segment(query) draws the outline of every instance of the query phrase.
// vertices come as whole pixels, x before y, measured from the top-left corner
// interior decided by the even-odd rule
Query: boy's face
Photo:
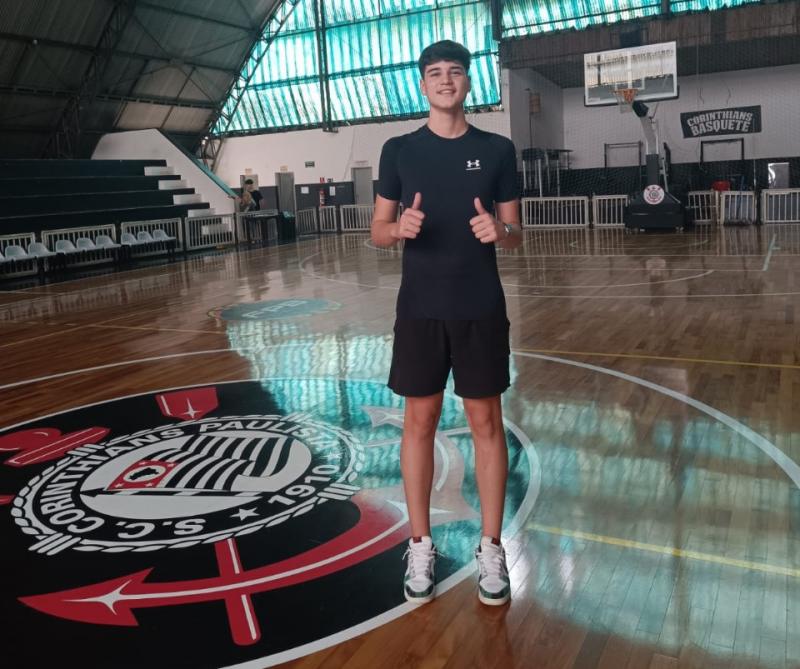
[[[454,61],[437,61],[426,66],[421,84],[421,91],[429,101],[431,107],[443,110],[449,110],[462,107],[466,97],[471,88],[471,83],[468,75],[463,65]]]

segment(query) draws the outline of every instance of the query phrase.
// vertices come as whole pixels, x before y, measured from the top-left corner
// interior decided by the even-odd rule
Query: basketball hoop
[[[635,100],[638,90],[634,88],[620,88],[612,91],[617,98],[620,113],[624,113],[632,111],[632,105]]]

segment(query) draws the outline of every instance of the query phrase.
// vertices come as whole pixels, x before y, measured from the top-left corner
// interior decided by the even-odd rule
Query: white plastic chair
[[[16,262],[29,260],[33,257],[27,254],[23,247],[13,244],[5,247],[4,252],[5,258],[7,262]]]
[[[49,250],[44,243],[40,242],[33,242],[28,245],[27,251],[29,255],[38,258],[46,258],[55,256],[57,254]]]
[[[96,248],[101,249],[116,249],[121,248],[119,244],[115,243],[109,235],[102,234],[97,236],[95,240],[95,244]]]
[[[148,243],[152,244],[155,241],[152,235],[147,231],[141,231],[137,233],[137,240],[141,243]]]
[[[120,241],[121,245],[126,246],[137,246],[143,244],[131,233],[127,232],[123,232],[120,237]]]
[[[71,255],[81,253],[70,240],[63,239],[61,240],[57,240],[54,249],[57,254]]]
[[[168,235],[164,230],[160,229],[155,229],[152,234],[153,240],[161,242],[173,242],[178,240],[174,237]]]
[[[90,238],[81,237],[76,240],[76,246],[79,251],[87,252],[96,251],[97,248],[94,242]]]

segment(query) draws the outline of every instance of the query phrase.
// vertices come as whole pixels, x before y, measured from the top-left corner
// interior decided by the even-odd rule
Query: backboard
[[[619,89],[637,89],[636,100],[644,101],[668,99],[678,97],[676,57],[676,41],[650,45],[584,54],[585,106],[601,106],[618,104],[620,97],[613,92]]]

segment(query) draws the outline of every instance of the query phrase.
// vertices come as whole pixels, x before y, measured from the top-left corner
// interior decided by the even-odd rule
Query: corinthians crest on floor
[[[3,600],[0,610],[30,667],[62,662],[98,666],[135,666],[145,648],[158,649],[148,662],[154,667],[217,667],[257,658],[263,667],[311,652],[333,634],[354,636],[406,610],[399,581],[408,526],[399,468],[402,409],[383,383],[326,378],[227,383],[124,398],[34,421],[0,434],[0,449],[11,453],[0,469],[4,547],[3,591],[14,595]],[[448,559],[442,561],[440,579],[459,581],[471,570],[472,553],[449,545],[461,533],[478,536],[477,492],[471,470],[471,441],[459,403],[448,397],[437,437],[436,480],[432,497],[434,533]],[[509,518],[529,511],[538,488],[532,448],[517,427],[507,432],[517,485],[510,493]],[[82,623],[80,657],[71,642],[76,622]],[[194,643],[175,645],[175,639],[190,637]],[[36,643],[44,635],[55,643]],[[363,586],[353,592],[353,578]]]

